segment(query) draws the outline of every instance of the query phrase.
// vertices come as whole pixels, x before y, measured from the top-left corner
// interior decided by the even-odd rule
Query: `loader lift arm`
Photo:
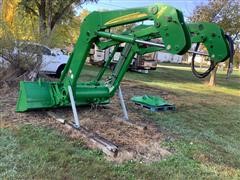
[[[161,4],[156,5],[144,8],[138,8],[123,10],[100,12],[94,12],[87,16],[81,26],[79,38],[64,70],[59,81],[53,82],[40,81],[34,82],[20,82],[20,91],[16,111],[21,112],[33,109],[63,107],[71,105],[68,92],[68,87],[71,87],[77,105],[87,105],[93,103],[97,103],[102,104],[109,103],[109,99],[113,96],[121,81],[128,67],[136,53],[143,54],[147,52],[151,52],[160,50],[164,50],[173,54],[183,54],[187,52],[191,46],[191,39],[194,39],[189,32],[189,28],[184,22],[182,13],[173,7]],[[97,44],[103,48],[106,48],[114,45],[118,46],[121,42],[126,44],[119,60],[115,68],[107,82],[100,81],[105,70],[101,70],[96,79],[85,83],[81,79],[81,72],[92,44],[93,43]],[[147,27],[141,26],[129,33],[115,34],[107,31],[111,28],[131,23],[141,22],[146,20],[153,21],[153,25]],[[155,38],[161,38],[162,43],[150,42]],[[110,56],[108,63],[110,61],[114,54]],[[106,62],[104,68],[108,67]],[[101,41],[104,37],[105,42]],[[78,80],[80,76],[80,83]]]
[[[127,43],[125,54],[124,62],[130,62],[134,54],[131,49],[137,48],[137,44],[145,43],[141,39],[137,39],[133,36],[129,35],[113,34],[105,31],[109,28],[126,24],[140,22],[146,20],[154,21],[153,24],[148,30],[143,32],[145,36],[155,33],[161,35],[167,51],[176,54],[183,54],[188,50],[191,45],[190,37],[181,12],[173,7],[162,4],[157,4],[153,6],[142,8],[136,8],[124,10],[101,12],[94,12],[87,16],[81,26],[80,31],[81,33],[73,51],[61,76],[60,81],[56,82],[20,82],[20,91],[17,106],[17,111],[21,112],[26,111],[31,109],[46,108],[69,106],[68,86],[72,87],[73,92],[77,105],[95,103],[108,103],[109,99],[113,95],[123,76],[129,63],[125,63],[121,70],[115,79],[111,84],[106,86],[105,84],[90,82],[83,82],[77,83],[91,46],[95,42],[99,41],[99,39],[103,37],[108,39]]]
[[[231,41],[224,33],[222,29],[217,25],[213,23],[202,22],[193,23],[187,24],[191,37],[192,43],[197,43],[197,48],[202,43],[208,53],[198,52],[196,47],[195,50],[188,50],[189,53],[193,53],[193,61],[191,65],[192,69],[194,75],[199,78],[203,78],[207,76],[213,69],[217,63],[225,61],[229,56],[231,60],[231,53],[233,50],[233,45]],[[144,31],[148,31],[152,27],[148,25],[139,25],[130,30],[123,32],[122,35],[133,34],[134,37],[141,38],[146,41],[147,39],[150,43],[153,39],[160,37],[157,33],[145,36]],[[110,56],[99,73],[97,77],[97,82],[101,79],[104,72],[109,65],[111,60],[113,57],[116,50],[119,46],[121,42],[110,40],[106,42],[97,42],[97,46],[101,49],[105,49],[111,46],[115,46],[115,48]],[[196,72],[194,65],[194,60],[196,53],[204,56],[208,56],[211,63],[211,65],[207,71],[203,73]],[[157,43],[153,42],[152,46],[146,45],[141,46],[141,45],[138,46],[138,50],[135,53],[142,55],[153,52],[160,51],[164,51],[165,49],[164,43],[160,48],[158,43],[156,47],[153,45]]]
[[[156,32],[160,33],[170,53],[178,54],[182,54],[186,52],[190,46],[191,42],[190,43],[189,33],[183,19],[183,16],[181,12],[173,7],[161,4],[156,5],[144,8],[138,8],[123,10],[100,12],[94,12],[87,16],[81,26],[80,31],[81,33],[78,39],[73,52],[66,66],[60,79],[60,82],[63,82],[65,86],[70,84],[74,88],[78,79],[84,64],[87,56],[90,50],[91,44],[97,41],[102,37],[107,38],[121,42],[136,43],[137,40],[133,37],[125,35],[112,34],[104,31],[112,27],[149,20],[154,22],[154,26],[145,31],[146,34],[150,34]]]

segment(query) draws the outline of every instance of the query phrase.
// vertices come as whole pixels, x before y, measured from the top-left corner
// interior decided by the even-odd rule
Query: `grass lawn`
[[[171,139],[165,142],[162,146],[168,147],[174,150],[174,153],[165,160],[149,164],[145,164],[130,161],[122,164],[116,164],[106,161],[101,152],[87,149],[80,141],[70,139],[62,135],[55,130],[49,128],[35,127],[32,125],[27,125],[11,128],[0,128],[0,178],[15,179],[77,179],[81,178],[92,179],[188,179],[200,179],[204,178],[213,179],[240,179],[240,71],[234,73],[229,81],[225,79],[227,73],[219,71],[216,87],[209,87],[193,76],[190,67],[178,65],[162,64],[157,70],[147,74],[141,74],[129,72],[125,75],[125,79],[133,80],[144,85],[158,87],[176,95],[176,99],[174,103],[177,105],[177,111],[156,113],[148,112],[139,112],[145,117],[156,122],[157,125],[167,133],[174,134],[175,139]],[[85,72],[88,76],[92,76],[96,74],[96,67],[88,67]]]

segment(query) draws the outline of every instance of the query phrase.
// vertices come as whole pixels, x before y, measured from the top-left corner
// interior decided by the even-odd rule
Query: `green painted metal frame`
[[[216,63],[218,63],[224,61],[229,58],[230,53],[229,49],[229,45],[226,40],[225,35],[223,31],[217,24],[206,22],[199,22],[195,23],[191,23],[187,25],[189,29],[189,31],[191,35],[191,39],[192,43],[203,43],[207,50],[210,58],[212,58],[210,59]]]
[[[123,10],[100,12],[94,12],[86,17],[81,26],[79,38],[64,70],[59,81],[55,82],[38,81],[36,82],[20,82],[20,90],[16,110],[22,112],[33,109],[62,107],[70,105],[68,90],[69,85],[72,87],[75,100],[77,105],[84,105],[94,103],[101,103],[99,104],[109,103],[110,99],[116,91],[133,58],[136,53],[142,54],[160,50],[164,48],[154,47],[144,47],[140,44],[136,42],[136,39],[145,40],[150,40],[156,38],[161,38],[166,48],[164,50],[174,54],[185,54],[191,46],[191,37],[193,42],[200,40],[208,45],[211,41],[207,39],[209,30],[215,29],[204,23],[205,31],[200,33],[207,37],[199,39],[191,35],[198,31],[193,24],[187,26],[184,21],[182,13],[173,7],[162,4],[157,4],[152,6],[144,8],[138,8]],[[82,82],[80,75],[93,42],[103,49],[112,46],[117,46],[121,43],[126,43],[122,55],[115,68],[112,74],[107,82],[102,82],[102,77],[106,69],[114,54],[112,54],[96,78],[88,82]],[[153,25],[149,26],[138,26],[130,32],[126,32],[121,34],[114,34],[107,31],[109,28],[122,25],[144,21],[149,20],[153,21]],[[101,38],[105,38],[107,42],[101,42]],[[221,57],[216,55],[216,59]]]

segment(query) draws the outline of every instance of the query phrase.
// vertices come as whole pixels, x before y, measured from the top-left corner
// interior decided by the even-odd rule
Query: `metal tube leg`
[[[73,112],[74,119],[75,125],[74,123],[75,128],[80,128],[80,124],[77,112],[75,103],[72,90],[71,86],[68,86],[69,95],[71,103],[72,110]]]
[[[127,111],[126,106],[124,101],[122,92],[120,86],[119,86],[118,90],[118,94],[120,101],[121,106],[124,114],[124,118],[125,120],[129,120]]]

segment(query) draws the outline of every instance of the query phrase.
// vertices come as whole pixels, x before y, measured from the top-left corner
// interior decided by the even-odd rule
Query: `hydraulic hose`
[[[195,68],[195,58],[197,54],[195,53],[193,53],[192,57],[192,61],[191,65],[192,71],[195,76],[199,78],[203,78],[207,77],[214,68],[215,68],[216,64],[215,62],[211,61],[210,61],[211,63],[209,67],[205,72],[201,73],[197,72]],[[194,51],[196,52],[198,50],[200,43],[197,43],[195,48]]]

